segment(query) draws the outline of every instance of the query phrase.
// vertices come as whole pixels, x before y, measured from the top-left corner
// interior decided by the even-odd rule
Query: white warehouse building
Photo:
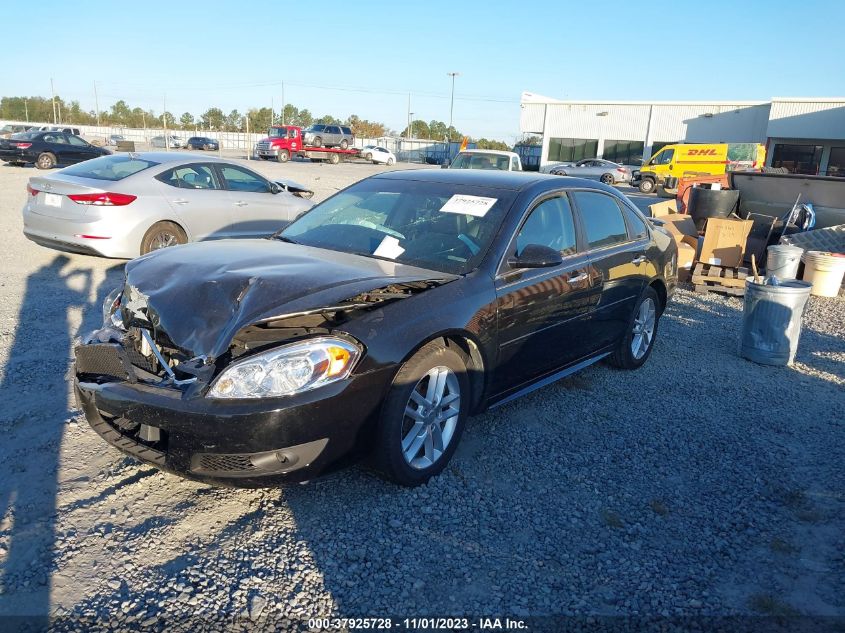
[[[524,92],[521,99],[520,130],[524,135],[542,135],[540,167],[552,163],[598,157],[626,164],[637,164],[671,143],[755,142],[766,144],[767,166],[784,167],[794,173],[845,176],[845,98],[775,98],[769,101],[644,102],[630,101],[564,101]]]

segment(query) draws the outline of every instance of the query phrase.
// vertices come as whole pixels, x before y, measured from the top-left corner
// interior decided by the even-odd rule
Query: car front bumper
[[[169,472],[191,479],[224,486],[247,487],[270,486],[285,482],[306,481],[346,463],[366,445],[367,430],[380,412],[382,399],[392,373],[385,369],[360,375],[311,391],[282,398],[230,401],[209,399],[199,394],[188,398],[181,389],[129,381],[91,382],[89,376],[76,375],[74,386],[78,402],[92,428],[106,441],[126,453]]]

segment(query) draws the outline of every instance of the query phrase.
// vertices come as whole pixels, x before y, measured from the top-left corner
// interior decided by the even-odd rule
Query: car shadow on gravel
[[[75,319],[80,319],[80,333],[94,329],[102,322],[101,304],[107,294],[118,282],[122,265],[113,266],[107,273],[105,281],[93,292],[94,270],[79,264],[86,259],[60,254],[28,276],[17,320],[17,325],[0,386],[0,399],[4,403],[0,423],[4,438],[0,446],[2,469],[0,489],[0,616],[21,615],[41,622],[49,616],[51,580],[54,564],[55,529],[59,460],[65,426],[74,415],[75,403],[69,400],[69,382]]]

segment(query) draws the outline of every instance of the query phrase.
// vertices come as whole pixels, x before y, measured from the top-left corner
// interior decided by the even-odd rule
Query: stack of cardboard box
[[[650,205],[652,217],[658,218],[663,222],[663,226],[675,239],[678,249],[679,281],[689,281],[693,263],[698,262],[725,267],[737,267],[742,266],[746,243],[753,221],[728,218],[712,218],[708,219],[703,239],[700,237],[692,218],[688,215],[678,213],[675,199]]]

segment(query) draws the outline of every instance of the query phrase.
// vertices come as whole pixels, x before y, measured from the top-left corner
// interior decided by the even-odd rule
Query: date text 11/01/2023
[[[468,618],[456,617],[384,618],[373,617],[369,618],[317,618],[309,619],[308,624],[310,630],[402,630],[421,631],[425,630],[436,631],[474,630],[510,631],[527,630],[528,626],[524,620],[507,618],[491,617]]]

